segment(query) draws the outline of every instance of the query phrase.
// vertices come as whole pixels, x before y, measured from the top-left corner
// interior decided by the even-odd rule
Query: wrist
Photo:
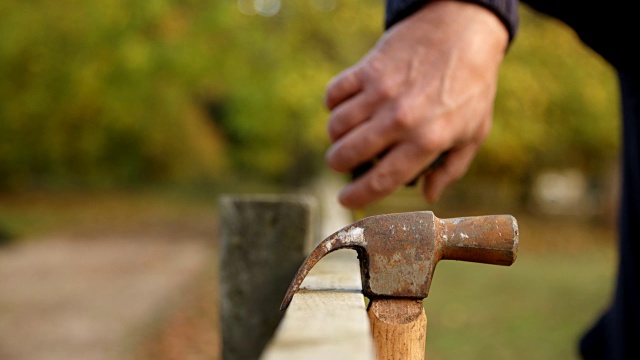
[[[519,22],[518,9],[518,0],[387,0],[386,9],[385,28],[388,29],[397,23],[402,21],[431,3],[436,1],[459,2],[471,3],[488,10],[499,20],[508,34],[508,44],[515,38]]]
[[[466,48],[466,52],[476,53],[477,55],[491,53],[500,55],[500,61],[509,43],[508,31],[498,17],[488,9],[471,2],[452,0],[435,0],[427,3],[410,16],[387,31],[387,33],[402,32],[404,36],[420,38],[419,42],[427,44],[432,48],[437,48],[441,51],[451,50],[455,48],[462,50]]]

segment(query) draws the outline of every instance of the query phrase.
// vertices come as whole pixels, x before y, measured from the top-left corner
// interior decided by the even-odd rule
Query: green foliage
[[[0,7],[0,31],[4,34],[0,47],[0,95],[3,99],[0,112],[0,187],[17,187],[63,183],[102,185],[163,180],[188,180],[220,177],[231,161],[237,170],[263,177],[282,178],[292,169],[307,172],[321,163],[321,153],[327,144],[324,128],[326,114],[321,99],[324,86],[331,76],[363,54],[381,31],[381,6],[354,0],[337,2],[319,0],[283,3],[280,13],[272,17],[243,14],[239,8],[252,2],[183,0],[149,1],[100,0],[89,2],[66,0],[62,2],[9,0]]]
[[[4,35],[0,47],[0,148],[0,186],[19,187],[43,184],[70,183],[101,185],[170,179],[178,180],[209,175],[222,168],[224,158],[218,135],[194,100],[205,62],[192,61],[208,54],[184,39],[191,39],[194,29],[190,22],[197,10],[187,2],[102,0],[91,2],[66,0],[61,2],[8,0],[0,10],[0,32]]]
[[[369,48],[381,33],[382,15],[381,3],[374,6],[368,2],[353,0],[336,2],[333,9],[331,0],[283,2],[281,11],[273,17],[247,16],[238,11],[236,4],[229,2],[223,10],[229,18],[221,30],[225,34],[224,55],[220,58],[218,71],[223,74],[226,88],[222,90],[225,110],[219,119],[232,141],[234,163],[243,170],[281,179],[293,172],[303,172],[295,175],[303,177],[321,164],[322,154],[328,143],[325,128],[327,114],[322,105],[322,98],[325,87],[330,78],[359,59]],[[322,5],[328,5],[332,11],[323,10]]]

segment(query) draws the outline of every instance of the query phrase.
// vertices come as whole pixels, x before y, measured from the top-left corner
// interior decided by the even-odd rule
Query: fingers
[[[335,142],[328,151],[326,155],[326,161],[327,165],[336,171],[345,173],[350,171],[359,165],[375,158],[389,148],[395,140],[395,137],[382,136],[383,133],[377,130],[378,124],[372,120],[367,122],[354,129],[346,135]]]
[[[330,117],[327,127],[330,138],[332,142],[335,142],[345,134],[369,118],[372,114],[374,112],[375,98],[366,93],[361,92],[334,108]]]
[[[326,163],[333,169],[339,172],[346,172],[350,171],[360,164],[373,159],[390,149],[397,143],[403,142],[407,127],[403,125],[399,125],[392,106],[385,108],[378,108],[376,115],[372,118],[351,129],[348,133],[337,140],[334,143],[326,154]]]
[[[332,110],[337,106],[357,93],[364,87],[361,80],[357,75],[357,73],[354,68],[349,68],[330,81],[325,94],[325,104],[328,109]]]
[[[426,174],[423,184],[423,193],[428,202],[436,202],[440,197],[445,188],[462,177],[466,172],[477,151],[479,144],[475,143],[470,143],[467,145],[457,149],[450,150],[442,164]]]
[[[393,149],[377,163],[375,167],[353,182],[345,187],[339,195],[339,200],[341,204],[349,208],[359,208],[382,198],[388,195],[411,180],[423,169],[438,156],[434,154],[425,158],[421,156],[420,151],[413,144],[407,143],[403,143]]]

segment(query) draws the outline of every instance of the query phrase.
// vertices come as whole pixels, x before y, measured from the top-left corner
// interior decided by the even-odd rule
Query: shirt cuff
[[[518,9],[518,0],[458,0],[477,4],[491,10],[503,23],[507,29],[509,34],[509,42],[512,42],[516,34],[519,22]],[[415,12],[431,0],[387,0],[386,5],[385,29],[389,28]]]

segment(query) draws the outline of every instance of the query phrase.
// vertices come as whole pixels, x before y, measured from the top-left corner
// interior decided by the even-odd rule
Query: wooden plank
[[[265,360],[322,359],[341,360],[375,360],[375,352],[361,288],[359,266],[355,251],[349,250],[341,250],[322,259],[310,272],[287,310],[274,338],[268,346],[261,359]]]

